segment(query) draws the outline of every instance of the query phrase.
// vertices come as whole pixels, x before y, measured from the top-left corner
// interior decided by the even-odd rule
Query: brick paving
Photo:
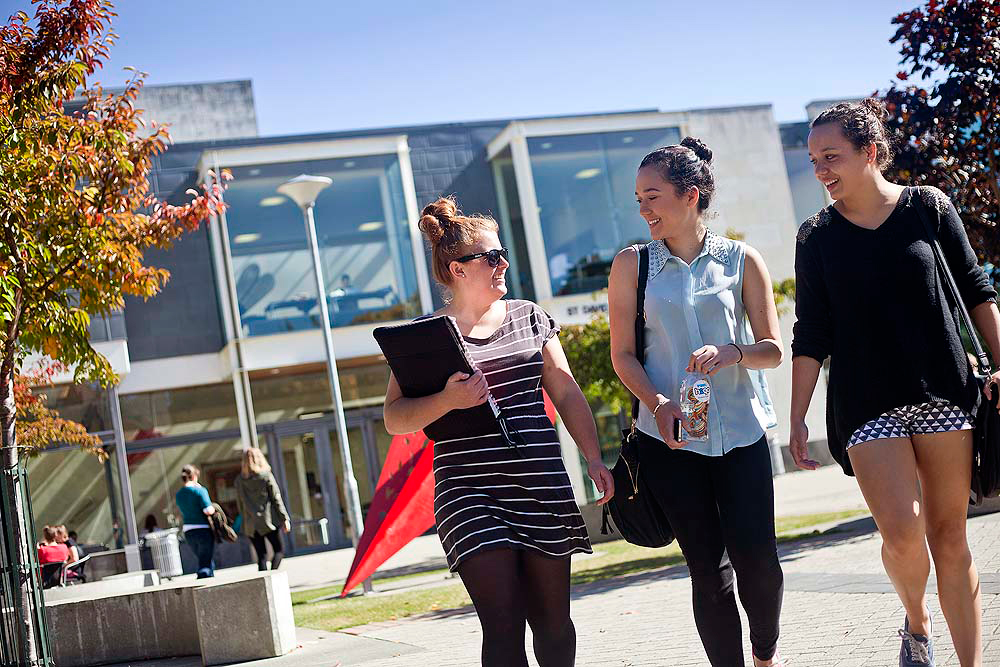
[[[896,632],[903,620],[903,610],[882,570],[879,553],[882,542],[869,518],[848,523],[843,532],[782,546],[781,556],[787,582],[782,619],[781,653],[791,667],[857,667],[895,665],[900,644]],[[597,582],[574,589],[572,612],[578,635],[577,665],[682,667],[708,664],[695,629],[690,606],[690,583],[684,566]],[[401,655],[347,663],[375,667],[470,667],[477,665],[481,638],[478,621],[471,608],[354,628],[346,631],[359,637],[397,643]],[[982,576],[985,667],[1000,667],[1000,514],[969,518],[969,540]],[[958,665],[932,584],[928,598],[936,622],[935,643],[938,665]]]

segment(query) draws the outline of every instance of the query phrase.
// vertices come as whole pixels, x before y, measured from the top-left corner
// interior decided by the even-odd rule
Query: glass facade
[[[636,171],[642,158],[653,149],[680,141],[678,128],[657,129],[542,137],[532,137],[527,140],[553,295],[565,295],[589,292],[606,288],[612,260],[618,251],[629,244],[648,240],[648,227],[638,214],[634,196]]]
[[[239,427],[234,391],[231,383],[216,384],[142,393],[119,395],[125,441],[138,441],[153,438],[208,432]]]
[[[304,416],[315,416],[332,411],[333,406],[327,373],[323,370],[293,371],[251,378],[251,390],[257,423],[264,424],[300,419]],[[385,362],[348,368],[338,368],[341,386],[341,393],[345,409],[381,403],[384,397],[388,381],[389,369]]]
[[[140,446],[134,445],[129,447],[127,458],[132,487],[137,524],[141,533],[151,516],[159,528],[180,526],[183,521],[174,501],[174,496],[182,485],[180,474],[181,468],[188,463],[196,465],[201,471],[200,483],[206,487],[212,500],[221,505],[232,522],[237,515],[234,479],[240,473],[242,446],[239,438],[229,438],[176,446],[142,450]]]
[[[34,393],[46,396],[46,405],[58,412],[60,417],[83,424],[89,433],[95,434],[112,432],[113,428],[110,415],[109,393],[95,384],[66,384],[49,387],[39,387],[32,389]]]
[[[319,308],[302,213],[292,201],[276,192],[279,185],[302,173],[332,177],[333,185],[319,194],[314,213],[332,327],[410,318],[420,315],[419,291],[397,155],[374,156],[258,165],[232,168],[234,178],[226,193],[228,226],[239,309],[245,333],[250,337],[319,327]]]
[[[121,547],[123,519],[113,454],[103,463],[94,456],[75,449],[66,449],[47,452],[30,460],[27,466],[35,526],[38,534],[35,539],[41,539],[41,530],[46,525],[66,525],[67,530],[78,532],[78,542],[87,545],[103,545],[111,549]]]
[[[501,241],[510,251],[510,267],[506,274],[510,297],[535,300],[535,293],[528,255],[519,195],[510,151],[506,150],[493,161],[494,179],[500,206],[500,233]]]

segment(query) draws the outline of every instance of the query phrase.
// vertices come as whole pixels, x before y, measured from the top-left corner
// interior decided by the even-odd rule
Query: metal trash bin
[[[153,563],[161,578],[172,578],[183,574],[178,535],[179,529],[173,528],[149,533],[145,537],[145,544],[150,547]]]

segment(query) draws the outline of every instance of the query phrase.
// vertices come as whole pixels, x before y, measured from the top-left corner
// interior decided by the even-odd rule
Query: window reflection
[[[553,294],[560,295],[588,292],[606,288],[612,260],[618,251],[629,244],[648,240],[648,228],[637,212],[634,194],[635,174],[641,159],[654,148],[679,142],[680,136],[676,127],[650,130],[529,138],[528,145]]]
[[[421,311],[398,160],[395,155],[373,156],[232,168],[234,179],[225,196],[230,207],[227,214],[238,302],[245,332],[252,336],[315,328],[319,327],[319,307],[301,210],[290,200],[277,193],[277,186],[302,172],[332,177],[333,185],[320,193],[314,211],[332,327],[414,317]]]

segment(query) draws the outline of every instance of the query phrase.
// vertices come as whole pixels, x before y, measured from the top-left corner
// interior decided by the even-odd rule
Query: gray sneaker
[[[933,641],[931,637],[918,634],[914,634],[909,631],[908,617],[904,622],[904,628],[898,631],[902,642],[900,653],[900,667],[934,667]]]

